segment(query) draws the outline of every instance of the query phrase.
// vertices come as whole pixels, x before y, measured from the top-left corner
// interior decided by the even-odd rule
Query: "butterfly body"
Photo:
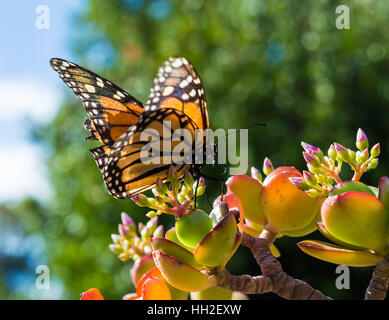
[[[204,91],[201,80],[193,67],[184,57],[174,57],[165,62],[157,74],[147,102],[145,105],[111,82],[96,74],[69,61],[55,58],[50,60],[51,65],[59,74],[62,79],[83,102],[88,115],[83,125],[91,134],[87,139],[99,140],[103,144],[91,151],[102,174],[107,190],[116,198],[125,199],[150,189],[154,187],[158,178],[165,182],[170,165],[174,165],[180,178],[186,170],[197,176],[203,162],[196,163],[195,155],[198,148],[203,148],[205,144],[205,135],[201,134],[209,128],[209,120]],[[188,140],[191,144],[192,162],[176,161],[175,155],[164,149],[165,139],[170,140],[170,146],[173,148],[179,143],[168,130],[172,132],[185,128],[191,135]],[[142,134],[153,129],[160,134],[165,133],[156,143],[160,151],[160,158],[147,162],[142,154],[143,148],[148,141],[142,140]],[[203,139],[196,139],[198,132]],[[172,126],[166,131],[166,123]]]

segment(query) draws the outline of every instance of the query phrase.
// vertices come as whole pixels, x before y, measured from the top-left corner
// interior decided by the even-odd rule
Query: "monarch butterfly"
[[[209,129],[209,119],[205,95],[201,80],[194,68],[187,59],[180,57],[171,57],[160,67],[149,96],[148,102],[144,105],[130,94],[104,78],[84,68],[66,60],[55,58],[50,60],[51,67],[57,72],[67,86],[71,88],[78,98],[82,99],[84,106],[89,117],[85,119],[84,126],[91,134],[87,139],[98,140],[103,144],[91,151],[102,174],[106,186],[110,194],[119,199],[125,199],[153,188],[157,182],[157,178],[166,181],[170,164],[174,165],[179,176],[183,176],[185,171],[189,170],[193,175],[198,176],[202,164],[175,163],[171,157],[171,164],[161,163],[157,164],[153,163],[145,164],[141,158],[141,150],[145,143],[141,138],[142,132],[148,129],[154,129],[161,133],[164,129],[164,121],[170,121],[172,130],[181,129],[188,129],[192,134],[192,143],[195,143],[195,131]],[[196,145],[191,149],[194,153]],[[159,145],[163,145],[162,138]]]

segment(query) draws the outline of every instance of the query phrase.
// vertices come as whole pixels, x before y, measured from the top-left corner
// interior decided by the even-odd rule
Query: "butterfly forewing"
[[[205,95],[204,89],[200,78],[193,66],[189,63],[187,59],[182,57],[171,57],[160,67],[157,75],[154,80],[154,85],[151,90],[148,101],[145,106],[145,111],[154,110],[161,108],[171,108],[179,110],[184,113],[195,122],[199,129],[205,129],[209,128],[209,120]]]
[[[54,58],[50,60],[51,67],[60,74],[59,75],[66,85],[71,88],[76,95],[82,100],[90,119],[85,121],[84,127],[92,133],[87,139],[96,139],[109,146],[113,145],[119,138],[129,127],[137,122],[144,106],[137,100],[119,87],[100,76],[71,62],[62,59]]]

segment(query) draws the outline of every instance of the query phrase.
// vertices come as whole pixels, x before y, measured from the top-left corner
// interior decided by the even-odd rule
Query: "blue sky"
[[[33,121],[46,122],[53,118],[63,98],[64,88],[56,73],[49,67],[49,58],[54,57],[61,57],[71,60],[73,59],[69,44],[75,30],[72,26],[74,16],[82,10],[85,1],[73,0],[53,0],[49,1],[35,0],[17,0],[4,3],[0,12],[0,35],[1,39],[0,62],[0,195],[0,201],[15,200],[30,195],[43,199],[48,198],[50,194],[50,189],[47,179],[42,147],[30,141],[28,129]],[[49,8],[50,28],[41,30],[36,28],[35,22],[39,15],[36,11],[37,6],[45,5]]]

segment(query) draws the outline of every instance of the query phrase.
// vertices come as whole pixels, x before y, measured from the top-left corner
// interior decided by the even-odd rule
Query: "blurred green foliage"
[[[301,153],[300,141],[305,141],[326,150],[333,141],[354,148],[355,135],[359,126],[365,131],[371,143],[381,142],[382,150],[379,167],[364,178],[369,184],[377,185],[378,179],[389,172],[388,113],[389,87],[389,35],[386,31],[389,3],[385,0],[349,2],[351,18],[351,30],[337,30],[335,24],[338,1],[326,0],[311,1],[255,0],[228,1],[180,0],[91,0],[74,29],[74,50],[80,59],[76,62],[106,77],[128,91],[140,100],[145,101],[155,73],[160,64],[170,56],[181,55],[189,59],[198,71],[203,81],[207,97],[212,128],[241,128],[262,121],[267,126],[249,129],[249,164],[261,168],[264,156],[269,156],[275,165],[293,165],[302,170],[305,166]],[[129,275],[130,264],[120,262],[108,248],[111,233],[116,233],[121,211],[126,211],[137,221],[146,220],[142,209],[134,206],[131,201],[115,200],[106,191],[99,171],[88,149],[94,147],[95,143],[82,141],[87,135],[82,126],[85,113],[81,103],[70,95],[53,122],[46,127],[37,128],[36,135],[51,150],[47,161],[54,193],[53,198],[44,208],[33,202],[18,209],[23,224],[44,235],[51,272],[64,281],[64,298],[77,299],[81,292],[91,287],[98,287],[106,298],[118,298],[133,290]],[[295,244],[297,239],[283,238],[278,241],[284,270],[336,298],[361,299],[371,274],[371,268],[351,270],[351,289],[340,291],[335,288],[336,266],[315,260],[299,251]],[[229,264],[231,272],[258,274],[258,268],[246,249],[241,248]],[[220,186],[214,186],[211,199]],[[268,294],[258,298],[275,298]],[[173,224],[171,220],[165,218],[164,223]],[[321,238],[316,232],[311,238]],[[24,211],[29,212],[25,222]]]

